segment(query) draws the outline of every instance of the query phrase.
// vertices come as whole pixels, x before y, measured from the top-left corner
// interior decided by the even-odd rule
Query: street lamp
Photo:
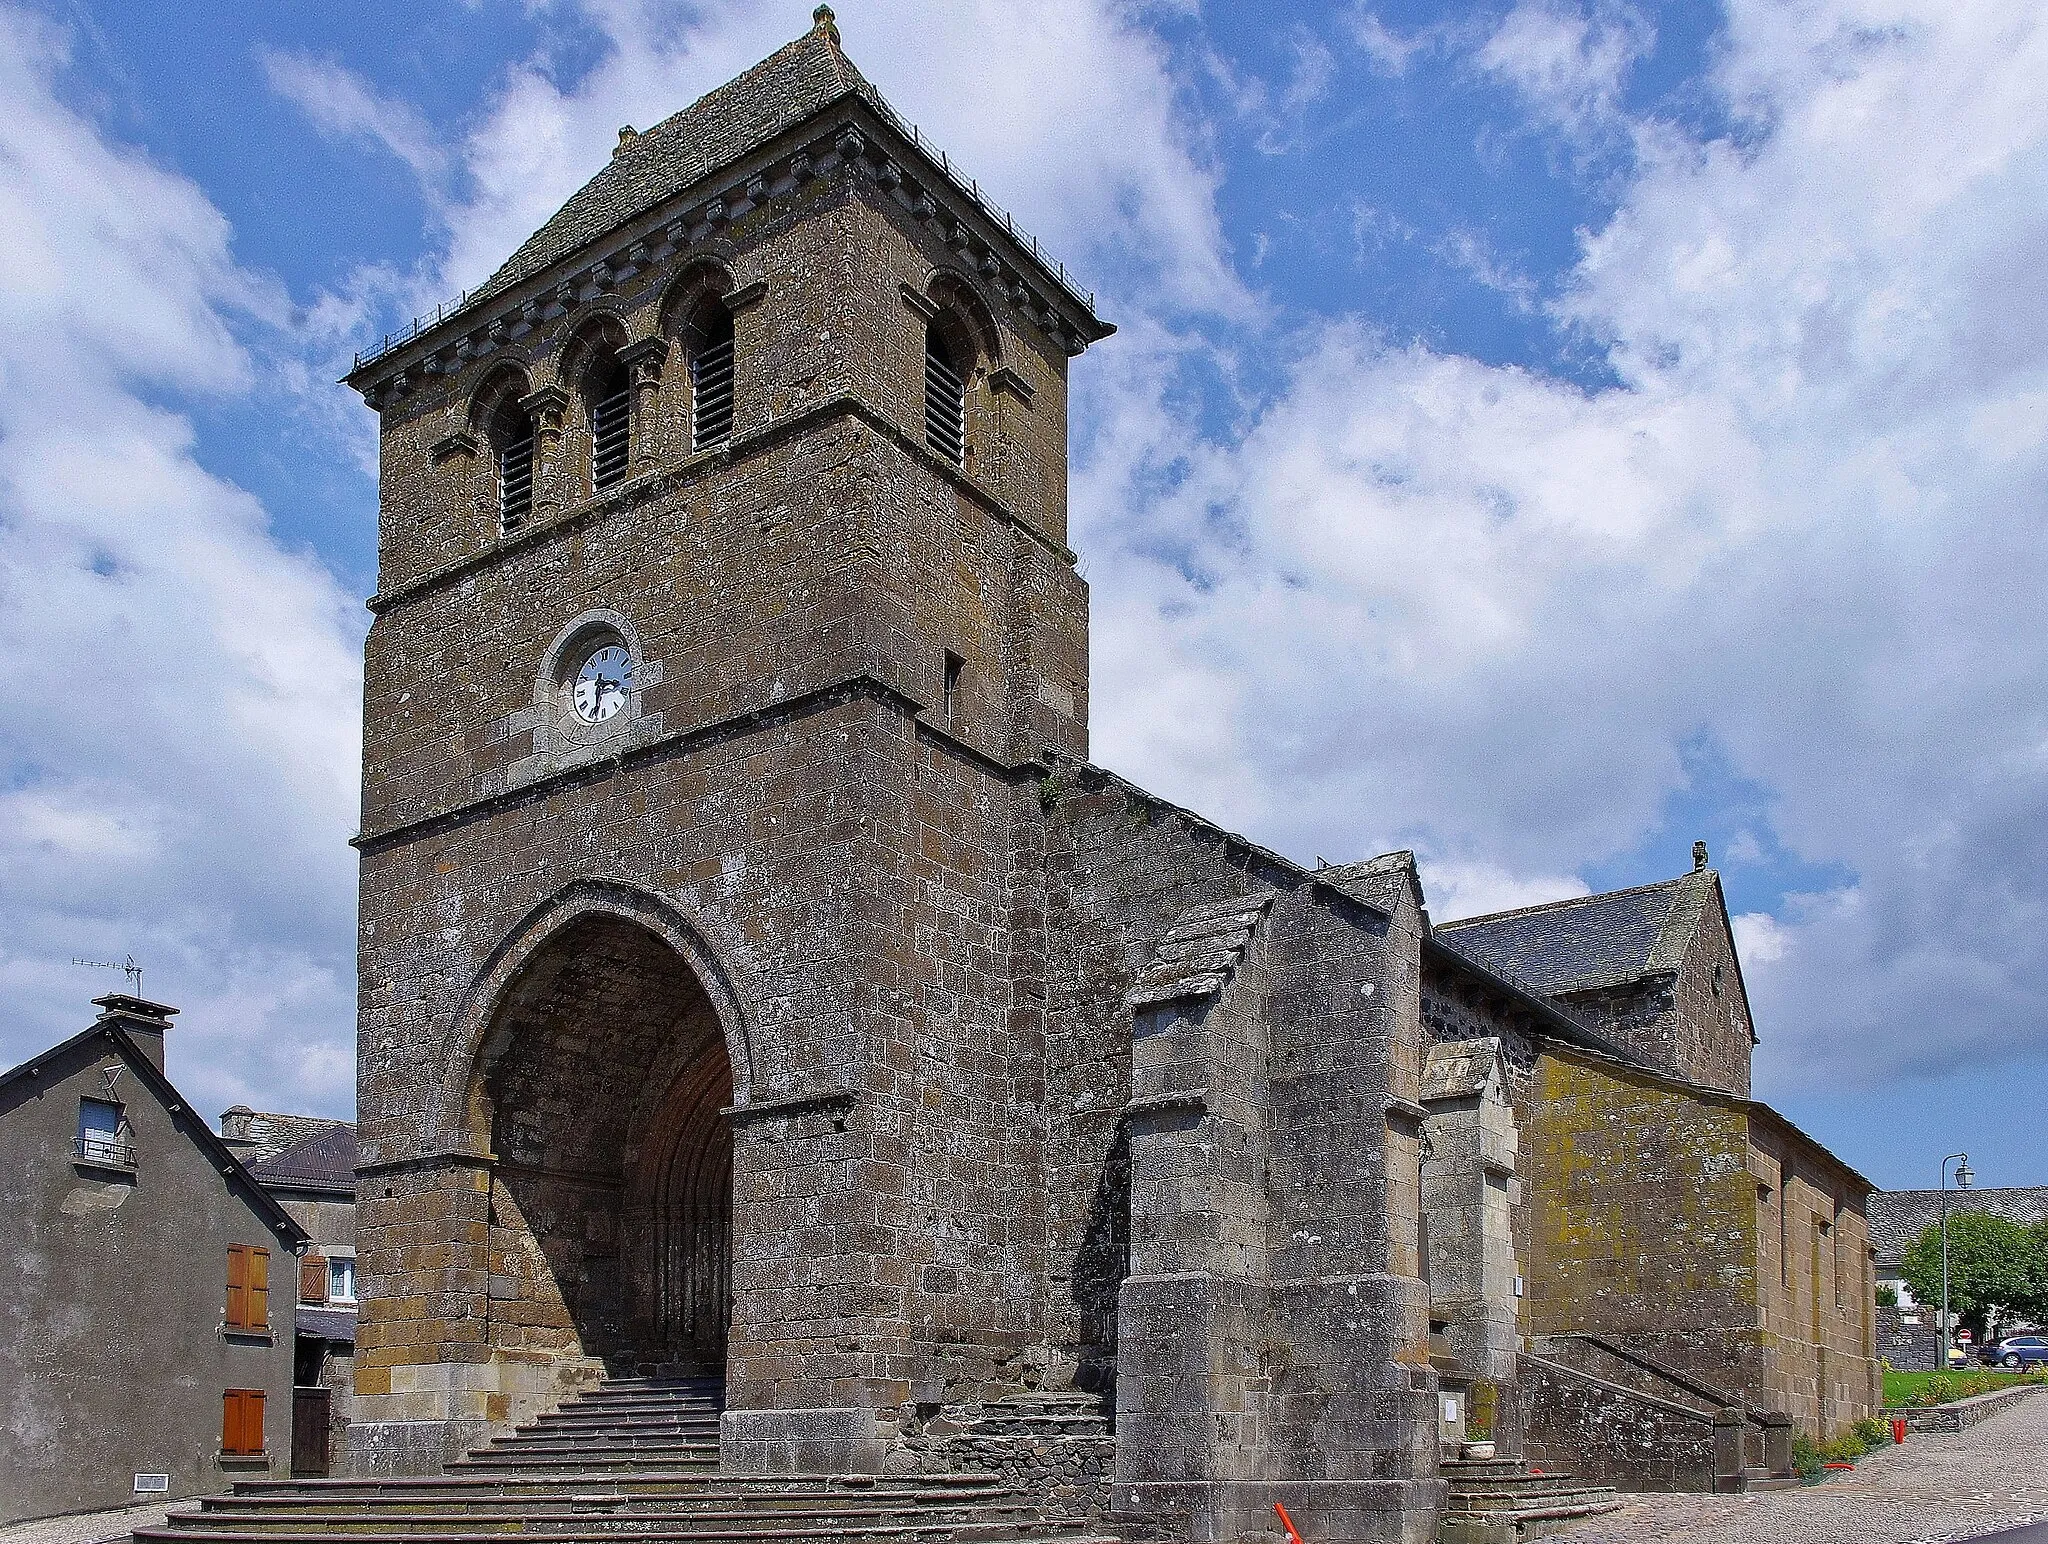
[[[1948,1164],[1952,1161],[1959,1162],[1954,1177],[1958,1190],[1969,1190],[1974,1177],[1968,1165],[1966,1152],[1945,1156],[1942,1163],[1941,1197],[1942,1299],[1942,1351],[1940,1372],[1946,1373],[1949,1367],[1953,1336],[1950,1308],[1946,1197],[1949,1174]]]

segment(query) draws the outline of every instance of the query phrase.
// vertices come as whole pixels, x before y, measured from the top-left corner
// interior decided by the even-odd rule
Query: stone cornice
[[[741,713],[672,731],[601,759],[580,763],[521,785],[470,798],[386,828],[365,831],[350,839],[350,844],[369,856],[503,811],[540,801],[561,790],[602,782],[616,773],[680,755],[725,739],[779,726],[857,701],[874,702],[916,722],[918,735],[946,743],[1001,779],[1014,783],[1045,776],[1049,764],[1036,760],[1007,764],[920,718],[928,706],[873,674],[861,672]]]
[[[984,280],[990,293],[1071,356],[1116,330],[1094,315],[1092,304],[1007,216],[996,218],[974,183],[962,188],[946,163],[909,127],[861,96],[846,97],[818,116],[789,127],[650,210],[529,278],[489,296],[467,297],[423,327],[359,360],[343,379],[379,411],[391,397],[405,397],[427,377],[458,374],[472,361],[618,288],[635,275],[676,255],[708,250],[734,217],[758,205],[809,192],[815,180],[848,171],[869,181],[919,221],[936,227]]]
[[[497,536],[478,551],[369,598],[365,605],[378,616],[424,596],[450,587],[513,552],[570,534],[616,511],[637,507],[693,485],[699,478],[781,444],[794,435],[836,416],[855,418],[945,478],[992,517],[1011,526],[1069,566],[1077,562],[1077,554],[1024,519],[976,479],[936,454],[890,419],[857,398],[842,393],[742,435],[724,445],[693,454],[679,462],[634,477],[555,516]]]

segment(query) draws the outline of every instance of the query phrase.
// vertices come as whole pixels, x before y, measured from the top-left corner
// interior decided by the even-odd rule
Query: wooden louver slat
[[[962,462],[965,442],[964,407],[964,382],[948,356],[943,343],[935,333],[928,333],[925,357],[925,415],[928,447],[955,464]]]
[[[692,418],[692,449],[700,449],[721,442],[730,436],[734,418],[734,340],[728,329],[721,338],[704,346],[691,360]]]
[[[594,487],[600,490],[610,487],[624,478],[629,467],[631,402],[629,385],[622,378],[616,390],[596,402],[591,411]]]
[[[531,419],[523,419],[499,450],[499,470],[502,528],[510,532],[522,525],[531,513],[534,476],[534,435]]]

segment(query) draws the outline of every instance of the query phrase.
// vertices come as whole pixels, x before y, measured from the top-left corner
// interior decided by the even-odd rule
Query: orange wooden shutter
[[[248,1296],[248,1327],[254,1330],[268,1329],[268,1317],[269,1273],[270,1250],[253,1246],[249,1251]]]
[[[326,1257],[316,1254],[309,1254],[301,1258],[299,1273],[298,1301],[305,1304],[325,1304],[328,1299],[328,1267]]]
[[[243,1329],[248,1327],[248,1281],[249,1251],[247,1246],[233,1245],[228,1248],[226,1300],[226,1326],[230,1329]]]
[[[231,1389],[224,1392],[222,1450],[226,1454],[260,1454],[264,1449],[264,1391]]]

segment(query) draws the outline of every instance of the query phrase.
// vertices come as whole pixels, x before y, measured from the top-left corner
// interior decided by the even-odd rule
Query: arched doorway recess
[[[721,1109],[733,1103],[733,1076],[718,1015],[690,965],[656,933],[616,914],[594,913],[569,921],[535,950],[501,996],[480,1056],[480,1089],[492,1142],[490,1342],[497,1350],[600,1358],[613,1371],[722,1371],[730,1319],[731,1132]]]

